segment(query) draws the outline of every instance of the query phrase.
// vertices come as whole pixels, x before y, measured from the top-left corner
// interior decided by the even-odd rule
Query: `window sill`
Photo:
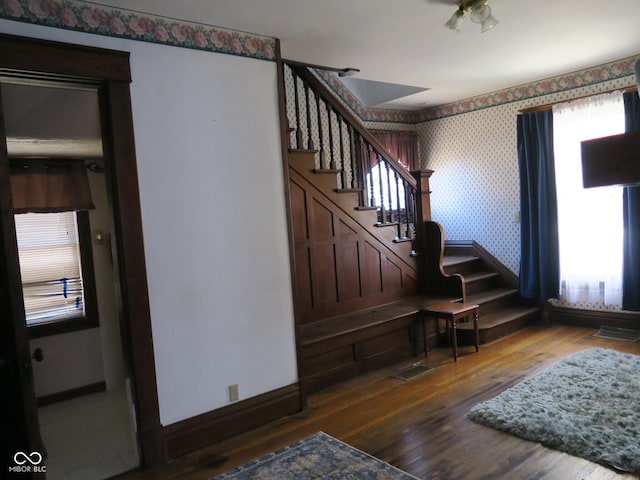
[[[99,323],[97,318],[93,319],[85,317],[79,317],[63,320],[54,320],[50,322],[45,322],[35,325],[28,326],[28,335],[30,339],[56,335],[98,327]]]

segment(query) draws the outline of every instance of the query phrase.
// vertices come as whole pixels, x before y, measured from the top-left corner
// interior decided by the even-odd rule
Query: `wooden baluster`
[[[385,198],[383,174],[383,162],[382,158],[378,152],[376,152],[377,165],[378,171],[378,177],[380,201],[380,220],[379,218],[380,223],[386,223],[389,221],[387,215],[385,205]]]
[[[285,88],[285,97],[286,115],[288,134],[289,148],[294,148],[292,137],[291,133],[294,133],[293,138],[295,140],[295,132],[296,128],[292,125],[295,125],[295,118],[292,123],[288,106],[291,99],[292,92],[291,89]],[[286,78],[287,74],[293,81],[295,87],[295,74],[291,68],[287,64],[283,63],[283,74]],[[295,117],[295,110],[293,113]]]
[[[353,128],[350,123],[346,123],[347,132],[349,144],[350,167],[352,173],[351,177],[350,188],[357,188],[358,182],[358,178],[360,174],[357,168],[356,155],[356,146],[354,133]],[[359,205],[363,205],[362,199],[360,195]]]
[[[365,142],[366,155],[365,159],[366,171],[369,176],[369,206],[378,206],[374,194],[375,193],[374,189],[373,166],[371,160],[372,149],[370,144],[365,140],[361,138],[361,142]]]
[[[312,136],[311,115],[311,103],[309,98],[310,92],[309,85],[305,82],[303,82],[304,89],[305,95],[306,119],[307,127],[307,150],[314,150],[315,148]]]
[[[298,78],[294,73],[294,97],[296,122],[296,149],[302,149],[303,147],[302,135],[300,117],[300,106],[299,101],[298,82]]]
[[[397,237],[402,239],[403,234],[403,230],[402,223],[403,221],[400,214],[400,182],[397,171],[394,170],[394,174],[396,193],[396,221],[398,222]]]
[[[324,168],[326,161],[326,154],[324,146],[324,132],[322,120],[321,115],[321,103],[319,95],[316,93],[314,93],[316,100],[316,109],[318,129],[319,151],[320,164],[320,168]]]
[[[361,138],[359,132],[350,124],[350,133],[352,140],[352,154],[351,158],[352,164],[352,170],[358,174],[354,174],[354,185],[357,187],[363,188],[365,183],[364,171],[365,171],[364,161]],[[361,205],[366,205],[366,200]]]
[[[388,222],[394,222],[393,215],[393,205],[392,200],[391,181],[391,177],[389,165],[385,160],[383,160],[385,169],[386,177],[386,189],[387,187],[386,193],[388,208]]]
[[[363,141],[361,135],[350,124],[350,131],[352,146],[352,154],[351,158],[352,166],[352,183],[354,187],[360,189],[360,199],[359,204],[362,206],[371,206],[370,199],[368,194],[369,190],[369,186],[366,180],[366,172],[370,171],[365,162],[365,154],[363,148]]]
[[[334,151],[333,132],[333,126],[332,117],[333,107],[327,103],[328,124],[329,136],[329,169],[335,169],[335,164],[336,164],[334,155],[335,155]]]
[[[340,163],[342,183],[342,188],[344,189],[348,188],[348,173],[345,164],[344,136],[343,132],[344,122],[342,116],[338,116],[339,139],[340,143]]]

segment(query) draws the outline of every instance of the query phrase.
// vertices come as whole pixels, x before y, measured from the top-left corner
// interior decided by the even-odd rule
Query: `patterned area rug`
[[[468,413],[468,417],[477,422],[565,452],[622,471],[640,474],[640,355],[623,354],[609,349],[596,348],[574,354],[558,362],[538,374],[525,378],[522,382],[491,399],[476,406]]]
[[[350,446],[334,438],[323,432],[318,432],[312,435],[229,471],[214,477],[209,480],[257,480],[342,480],[346,479],[377,480],[418,480],[414,477],[380,460]]]

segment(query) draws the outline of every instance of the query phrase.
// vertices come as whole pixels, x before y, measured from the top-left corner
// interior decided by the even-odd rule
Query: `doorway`
[[[27,325],[40,429],[46,451],[47,478],[54,480],[72,478],[106,478],[137,467],[138,460],[134,412],[122,347],[116,281],[112,209],[106,186],[98,87],[91,85],[7,78],[0,78],[0,85],[8,155],[11,161],[13,183],[15,167],[34,173],[18,173],[25,181],[12,189],[14,208],[24,205],[15,217]],[[61,199],[65,186],[47,196],[34,194],[33,190],[46,190],[59,186],[46,180],[47,171],[59,178],[70,163],[86,170],[69,175],[68,182],[72,190]],[[46,171],[36,170],[44,164]]]
[[[102,183],[110,208],[109,214],[111,225],[100,232],[91,232],[91,241],[111,243],[108,255],[113,263],[113,278],[110,284],[116,299],[115,308],[121,343],[120,354],[121,371],[126,372],[121,388],[125,395],[125,405],[135,407],[135,441],[139,447],[139,463],[144,467],[164,463],[166,459],[159,416],[144,254],[129,87],[130,77],[127,53],[37,40],[0,34],[0,76],[24,83],[31,81],[70,84],[90,84],[98,96],[103,165],[97,164],[99,172],[93,182]],[[16,451],[43,451],[40,436],[47,429],[40,426],[35,398],[48,396],[39,391],[38,377],[50,380],[50,376],[40,374],[36,361],[32,366],[33,342],[47,342],[41,339],[30,339],[22,303],[22,289],[18,266],[17,243],[10,190],[4,188],[0,192],[1,237],[0,262],[2,266],[0,288],[3,298],[0,308],[3,335],[0,341],[0,373],[7,387],[2,393],[1,400],[9,406],[0,419],[3,433],[2,443],[3,463],[9,464]],[[109,384],[117,375],[115,356],[108,359],[105,353],[118,350],[97,335],[100,361],[105,378],[87,383],[92,389],[103,382],[107,393]],[[0,185],[9,186],[10,168],[3,116],[0,125]],[[68,334],[85,335],[96,328],[86,327]],[[72,387],[65,390],[83,394],[82,387]],[[51,391],[49,401],[58,392]],[[44,358],[47,351],[41,348]]]

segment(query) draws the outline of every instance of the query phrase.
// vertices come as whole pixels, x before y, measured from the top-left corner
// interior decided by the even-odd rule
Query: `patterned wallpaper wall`
[[[443,224],[446,240],[475,240],[495,256],[511,270],[518,274],[520,257],[520,227],[517,217],[519,213],[519,177],[517,161],[516,118],[519,110],[526,108],[594,94],[635,84],[635,77],[632,75],[585,87],[470,112],[421,123],[415,126],[421,140],[421,157],[422,167],[434,170],[431,180],[433,219]]]
[[[406,118],[396,116],[377,118],[377,111],[367,112],[349,96],[338,97],[342,103],[353,111],[368,129],[378,129],[416,131],[420,140],[421,168],[435,170],[430,179],[432,218],[443,225],[446,240],[475,240],[512,271],[518,275],[520,258],[520,202],[516,122],[518,111],[530,107],[564,101],[634,85],[633,64],[638,56],[549,79],[543,80],[420,112],[405,112]],[[318,76],[337,93],[335,82],[329,83],[330,78],[317,72]],[[603,308],[593,305],[580,305],[587,309]],[[416,123],[417,116],[426,119]]]

